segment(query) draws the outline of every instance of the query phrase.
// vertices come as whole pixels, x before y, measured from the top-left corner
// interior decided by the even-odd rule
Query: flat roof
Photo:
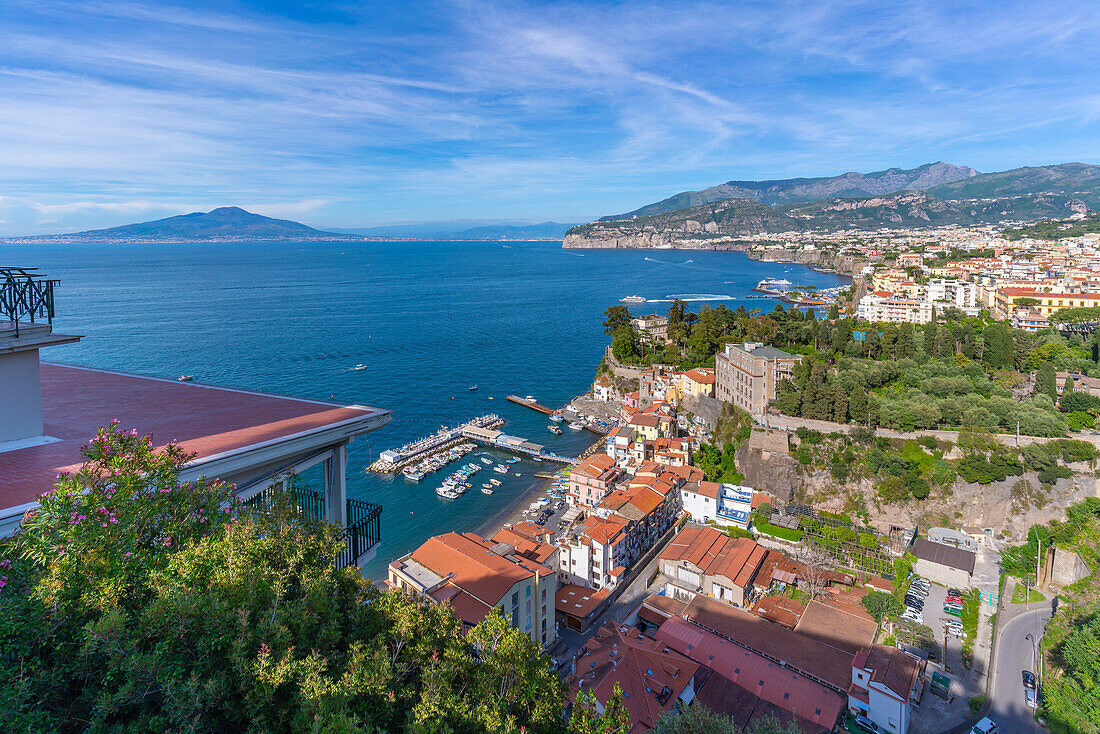
[[[0,452],[0,475],[6,479],[0,489],[0,509],[36,502],[39,495],[55,486],[58,473],[75,471],[82,464],[81,449],[100,427],[117,418],[123,428],[136,430],[142,434],[151,434],[158,447],[176,439],[185,450],[195,453],[195,464],[229,453],[343,424],[364,423],[363,432],[378,427],[367,423],[388,422],[389,410],[300,399],[242,390],[43,362],[41,366],[41,378],[44,433],[56,441]]]
[[[976,555],[973,551],[952,547],[924,539],[918,538],[914,543],[911,551],[916,558],[952,568],[966,571],[969,575],[973,575],[975,564]]]

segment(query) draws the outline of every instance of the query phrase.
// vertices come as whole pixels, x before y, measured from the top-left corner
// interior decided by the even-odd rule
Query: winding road
[[[1021,671],[1028,670],[1038,674],[1036,658],[1039,640],[1051,615],[1050,603],[1044,603],[1015,617],[1005,624],[999,635],[993,684],[991,707],[988,716],[999,726],[999,734],[1040,734],[1047,730],[1034,721],[1034,710],[1025,705]]]

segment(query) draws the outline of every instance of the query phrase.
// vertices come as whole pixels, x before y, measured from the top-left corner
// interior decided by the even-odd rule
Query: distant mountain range
[[[243,241],[280,241],[284,240],[303,241],[360,240],[368,239],[361,236],[322,231],[294,221],[272,218],[249,212],[237,206],[219,207],[209,212],[196,212],[152,221],[102,229],[65,234],[31,237],[9,238],[10,242],[217,242]]]
[[[830,177],[753,181],[731,181],[699,191],[682,192],[663,200],[621,215],[602,217],[599,221],[613,221],[639,216],[649,216],[734,198],[746,199],[769,205],[797,202],[807,202],[836,197],[850,198],[890,194],[904,190],[924,190],[978,176],[978,172],[968,167],[936,162],[906,170],[895,168],[865,174],[852,172]]]
[[[972,169],[937,162],[909,170],[894,169],[870,174],[847,174],[831,178],[728,183],[698,192],[686,192],[614,218],[607,217],[571,229],[564,238],[564,247],[636,247],[705,246],[708,239],[751,236],[758,233],[809,230],[914,228],[955,224],[968,225],[1064,218],[1100,206],[1100,166],[1078,163],[1022,168],[996,173],[979,174]],[[850,196],[851,192],[876,187],[892,190],[873,195]],[[840,191],[834,195],[806,201],[820,191]],[[731,193],[735,195],[691,205],[692,201]]]
[[[319,230],[297,222],[267,217],[233,206],[217,208],[209,212],[199,212],[129,225],[65,234],[4,238],[0,242],[219,242],[242,241],[363,241],[405,239],[444,240],[560,240],[566,231],[575,225],[549,222],[539,224],[503,223],[499,220],[468,220],[329,231]]]

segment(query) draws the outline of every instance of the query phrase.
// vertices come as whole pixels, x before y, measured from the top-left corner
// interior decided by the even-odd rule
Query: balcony
[[[381,506],[355,499],[347,498],[346,503],[347,526],[337,536],[342,545],[334,561],[336,568],[340,569],[352,565],[361,565],[372,559],[380,539],[380,526]],[[292,497],[300,513],[312,521],[323,521],[325,517],[324,496],[320,493],[305,487],[292,486],[283,490]],[[274,500],[273,490],[267,489],[244,501],[245,506],[261,511],[271,510]]]

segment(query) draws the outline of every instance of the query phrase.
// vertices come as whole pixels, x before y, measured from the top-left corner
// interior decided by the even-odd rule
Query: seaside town
[[[0,734],[1100,734],[1100,190],[1097,8],[1084,3],[602,1],[412,3],[9,0],[0,12],[0,626]]]

